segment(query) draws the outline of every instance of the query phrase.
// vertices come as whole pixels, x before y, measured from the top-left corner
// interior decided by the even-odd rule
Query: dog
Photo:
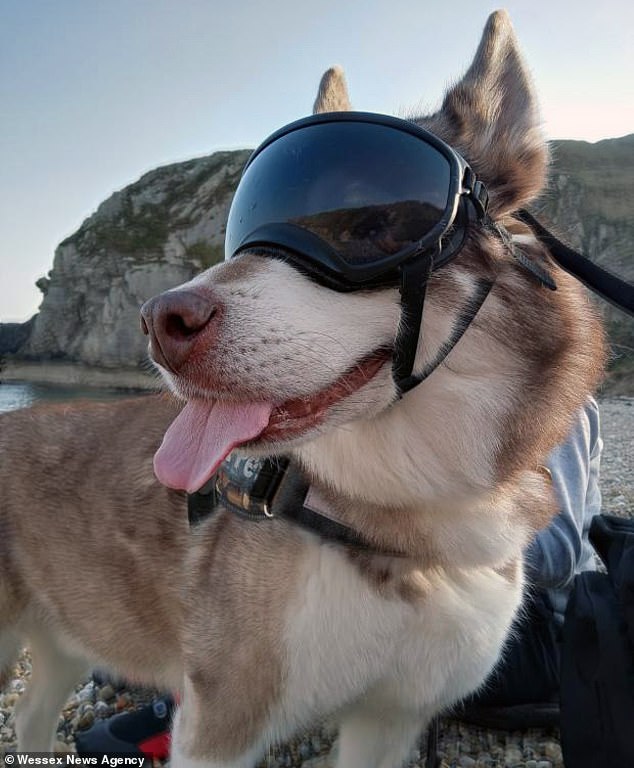
[[[33,679],[16,716],[19,749],[50,750],[59,709],[72,686],[91,665],[109,666],[125,677],[180,692],[172,739],[172,764],[213,768],[252,768],[270,744],[329,717],[340,726],[335,768],[398,768],[430,718],[480,687],[496,663],[524,591],[522,551],[557,510],[550,483],[540,468],[602,376],[604,345],[600,321],[577,282],[556,267],[529,230],[511,215],[543,190],[548,160],[535,95],[506,12],[489,17],[473,63],[435,114],[413,120],[458,150],[488,187],[490,220],[506,227],[523,257],[548,265],[558,290],[550,291],[519,263],[494,227],[474,227],[459,256],[429,277],[414,370],[422,369],[444,344],[481,276],[491,276],[492,288],[461,339],[427,379],[399,398],[392,372],[392,353],[402,319],[399,290],[391,286],[346,293],[324,287],[284,258],[249,250],[145,304],[142,317],[152,356],[175,397],[160,396],[104,405],[48,406],[4,415],[0,422],[2,505],[0,513],[0,664],[6,672],[25,638],[33,651]],[[226,453],[235,444],[238,456],[288,455],[337,521],[363,536],[369,548],[333,542],[280,516],[256,523],[222,506],[190,531],[186,520],[184,493],[159,485],[152,472],[152,457],[168,429],[156,466],[161,476],[191,477],[190,465],[214,449],[205,430],[215,408],[229,420],[215,429]],[[324,75],[315,104],[316,114],[351,109],[343,73],[335,67]]]

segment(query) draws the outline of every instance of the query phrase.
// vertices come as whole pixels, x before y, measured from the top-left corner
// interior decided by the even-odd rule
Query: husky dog
[[[252,768],[269,744],[328,717],[340,724],[336,768],[395,768],[403,763],[429,718],[479,687],[496,662],[523,595],[522,552],[534,532],[547,524],[556,507],[542,464],[600,378],[604,358],[601,327],[579,284],[550,264],[558,289],[550,292],[520,264],[493,228],[475,227],[458,257],[430,277],[414,370],[421,370],[444,344],[482,274],[492,277],[493,287],[471,325],[443,363],[423,383],[397,399],[390,358],[402,316],[396,287],[344,293],[325,288],[284,260],[248,252],[147,303],[143,315],[153,357],[179,400],[188,400],[162,450],[159,471],[168,475],[184,455],[183,477],[219,449],[239,445],[246,455],[290,455],[335,519],[362,534],[375,550],[337,544],[282,518],[256,523],[221,508],[189,532],[182,494],[161,487],[151,473],[152,456],[177,408],[164,399],[146,399],[102,406],[56,406],[6,415],[0,422],[2,505],[0,512],[0,651],[6,670],[24,637],[33,649],[33,680],[16,717],[20,749],[49,749],[59,709],[72,684],[91,663],[107,664],[123,675],[181,693],[173,730],[172,764],[213,768]],[[415,120],[459,151],[489,188],[489,216],[509,231],[525,258],[549,264],[542,246],[510,215],[537,195],[545,183],[548,157],[532,87],[506,13],[491,15],[474,60],[463,79],[449,90],[438,113]],[[316,113],[350,108],[341,70],[326,72],[315,105]]]

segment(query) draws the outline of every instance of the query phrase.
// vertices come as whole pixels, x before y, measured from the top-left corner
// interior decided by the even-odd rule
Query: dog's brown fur
[[[181,618],[179,605],[182,562],[189,544],[184,495],[164,488],[153,478],[152,455],[160,443],[162,433],[179,409],[168,399],[156,396],[106,404],[91,403],[46,405],[0,415],[0,486],[2,490],[2,579],[0,583],[0,628],[26,613],[43,618],[68,639],[92,636],[96,613],[106,610],[108,619],[96,635],[92,644],[97,657],[107,658],[116,646],[131,660],[127,673],[149,682],[157,669],[156,682],[162,682],[166,657],[178,657]],[[159,644],[132,641],[140,623],[161,626]],[[171,670],[172,683],[179,682],[181,669]],[[83,585],[97,572],[99,576],[88,590]]]
[[[174,764],[215,768],[250,768],[267,744],[323,716],[336,715],[342,724],[337,768],[397,768],[426,719],[479,685],[493,665],[518,604],[522,586],[521,553],[531,534],[547,523],[555,509],[549,482],[537,468],[567,432],[575,413],[600,380],[604,343],[596,315],[579,286],[554,266],[537,242],[517,245],[552,270],[559,288],[552,294],[521,269],[494,231],[475,230],[460,255],[430,280],[416,365],[422,367],[445,341],[477,278],[489,278],[495,285],[473,323],[441,368],[396,404],[389,365],[330,409],[318,427],[293,443],[252,445],[253,450],[291,453],[335,514],[383,549],[401,551],[406,557],[372,556],[325,544],[317,537],[279,519],[260,526],[221,510],[190,533],[187,527],[184,495],[163,489],[152,476],[151,458],[177,407],[160,397],[105,405],[46,406],[0,417],[0,554],[0,668],[6,668],[24,636],[34,651],[34,679],[17,719],[21,749],[49,749],[58,709],[77,676],[91,661],[110,665],[124,675],[181,691],[183,697],[174,732]],[[318,287],[281,261],[248,254],[208,271],[169,301],[212,298],[220,309],[166,376],[180,396],[282,401],[314,394],[377,347],[393,342],[400,316],[396,290],[343,295]],[[490,188],[492,216],[515,232],[527,232],[509,217],[541,189],[546,171],[546,152],[531,88],[506,14],[493,14],[467,76],[448,93],[440,112],[418,121],[458,148]],[[333,69],[323,79],[315,109],[345,109],[350,104],[341,72]],[[322,347],[334,337],[341,342],[330,347],[326,366]]]

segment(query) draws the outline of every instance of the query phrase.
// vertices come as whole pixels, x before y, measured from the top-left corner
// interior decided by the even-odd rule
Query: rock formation
[[[135,183],[112,195],[82,225],[78,231],[60,244],[56,250],[53,267],[47,279],[38,283],[45,293],[29,339],[19,352],[22,359],[64,361],[108,368],[137,367],[147,359],[146,342],[139,329],[139,308],[144,301],[164,289],[175,286],[223,258],[224,228],[232,194],[249,152],[217,152],[211,156],[163,167],[148,173]]]

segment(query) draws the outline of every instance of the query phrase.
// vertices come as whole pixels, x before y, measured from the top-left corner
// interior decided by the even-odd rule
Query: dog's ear
[[[517,42],[508,14],[504,11],[496,11],[489,17],[475,58],[463,79],[448,91],[440,111],[422,122],[461,152],[487,186],[490,197],[490,214],[497,216],[516,210],[538,194],[545,182],[548,159],[548,152],[531,78],[522,60]]]
[[[345,77],[343,69],[339,66],[334,66],[327,70],[322,77],[320,83],[318,93],[313,106],[313,114],[338,111],[348,111],[352,109],[349,99]]]

